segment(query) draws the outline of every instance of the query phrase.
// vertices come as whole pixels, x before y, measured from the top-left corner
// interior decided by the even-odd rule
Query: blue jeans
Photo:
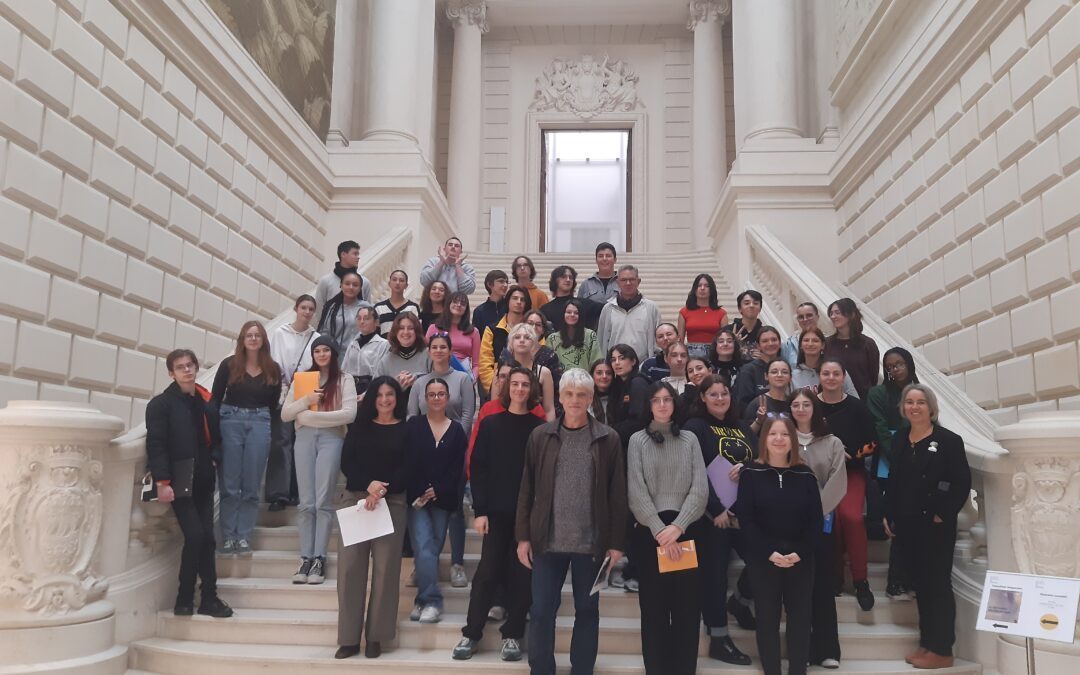
[[[599,626],[599,595],[589,594],[600,564],[589,554],[563,553],[548,552],[534,556],[532,575],[532,601],[528,628],[529,662],[532,675],[554,675],[556,668],[554,653],[555,643],[555,620],[561,601],[561,591],[569,567],[575,603],[575,618],[570,651],[571,675],[584,675],[593,673],[598,648]]]
[[[335,516],[334,494],[340,470],[342,448],[344,439],[333,430],[308,427],[302,427],[296,431],[295,444],[295,462],[299,497],[297,523],[299,532],[301,557],[326,557],[329,539]]]
[[[414,605],[424,606],[433,605],[442,611],[443,605],[443,597],[438,585],[439,557],[444,546],[451,512],[429,504],[421,509],[408,508],[408,527],[413,549],[417,593]]]
[[[220,500],[220,519],[222,534],[225,540],[249,539],[256,524],[260,489],[269,454],[271,438],[271,425],[269,408],[246,409],[224,404],[220,406],[220,429],[223,453],[221,469]]]

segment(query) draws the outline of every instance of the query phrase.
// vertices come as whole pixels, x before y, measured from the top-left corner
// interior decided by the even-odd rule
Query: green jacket
[[[907,423],[900,413],[900,399],[902,390],[884,383],[871,387],[867,395],[867,406],[873,418],[879,448],[883,451],[891,464],[895,463],[895,459],[892,455],[892,438],[901,427],[906,427]]]

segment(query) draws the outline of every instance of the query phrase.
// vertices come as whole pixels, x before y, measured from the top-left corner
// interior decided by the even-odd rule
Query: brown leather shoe
[[[941,655],[935,653],[928,650],[923,656],[916,657],[912,660],[912,664],[915,668],[922,669],[931,669],[948,668],[954,666],[954,657]]]
[[[913,659],[920,657],[926,654],[929,651],[925,648],[920,646],[916,650],[905,657],[905,661],[909,664],[913,663]]]

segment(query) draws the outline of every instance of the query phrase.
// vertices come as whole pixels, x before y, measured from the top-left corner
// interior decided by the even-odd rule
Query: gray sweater
[[[424,389],[428,381],[434,378],[441,378],[447,382],[450,394],[446,412],[447,417],[461,424],[467,435],[471,433],[475,409],[475,395],[474,382],[468,374],[451,368],[449,372],[444,374],[428,373],[416,379],[409,394],[407,415],[411,417],[421,414],[426,414],[428,407]]]
[[[405,359],[388,348],[376,364],[373,376],[377,377],[384,375],[396,378],[400,372],[405,371],[412,373],[418,378],[430,370],[431,364],[426,350],[415,353],[411,358]]]
[[[682,429],[676,438],[665,427],[663,443],[657,444],[644,429],[632,435],[629,442],[627,471],[628,479],[628,500],[631,511],[638,522],[648,527],[655,537],[665,526],[658,514],[664,511],[676,511],[680,514],[672,523],[684,531],[704,514],[708,498],[708,480],[698,441],[693,433]]]

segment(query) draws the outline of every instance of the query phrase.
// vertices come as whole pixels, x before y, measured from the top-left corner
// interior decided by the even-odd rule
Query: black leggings
[[[196,462],[192,497],[179,498],[172,502],[173,510],[184,538],[179,575],[178,602],[193,602],[197,577],[202,579],[201,594],[204,600],[216,597],[216,581],[213,495],[214,491],[214,470],[208,459]]]

